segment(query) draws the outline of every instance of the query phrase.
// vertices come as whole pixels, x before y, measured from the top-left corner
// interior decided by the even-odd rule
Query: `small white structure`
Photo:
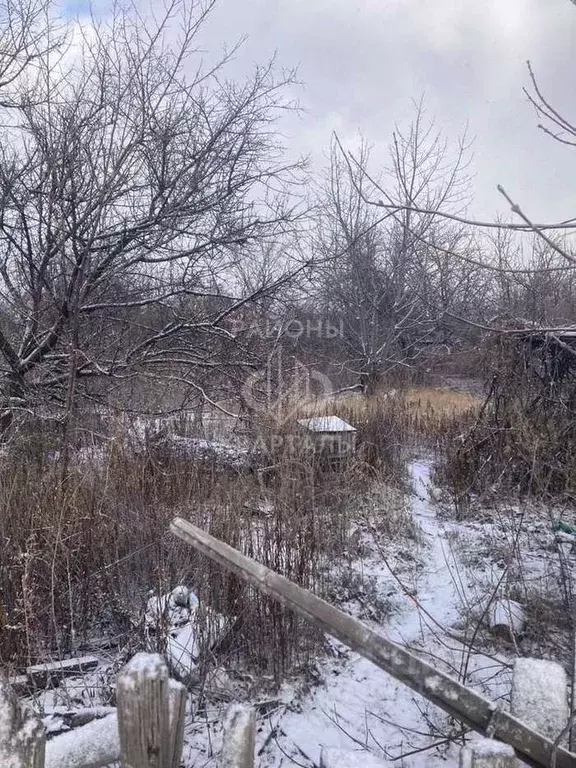
[[[524,632],[525,620],[525,615],[522,607],[518,602],[505,598],[495,600],[491,606],[487,617],[489,626],[492,632],[511,641],[518,638]]]
[[[357,429],[338,416],[322,416],[310,418],[299,419],[298,424],[306,434],[311,443],[313,452],[326,458],[330,463],[339,464],[354,454],[356,447],[356,441]]]

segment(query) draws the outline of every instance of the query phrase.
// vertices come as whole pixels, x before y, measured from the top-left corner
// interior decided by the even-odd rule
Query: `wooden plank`
[[[370,660],[375,664],[462,722],[483,734],[489,732],[497,739],[512,745],[520,756],[530,765],[550,768],[553,754],[556,768],[576,768],[576,756],[562,748],[556,750],[552,742],[540,734],[536,733],[510,714],[499,710],[495,704],[414,655],[402,647],[383,638],[362,623],[264,566],[252,560],[223,542],[181,518],[174,518],[170,528],[173,533],[210,558],[236,573],[265,593],[272,596]]]
[[[26,674],[32,687],[41,688],[45,688],[48,683],[54,683],[58,682],[64,678],[75,676],[95,669],[99,666],[100,661],[97,657],[91,656],[85,656],[39,664],[31,666],[26,669]]]
[[[5,768],[44,768],[45,748],[45,730],[41,721],[25,708],[21,706],[15,693],[7,682],[0,680],[0,767]]]

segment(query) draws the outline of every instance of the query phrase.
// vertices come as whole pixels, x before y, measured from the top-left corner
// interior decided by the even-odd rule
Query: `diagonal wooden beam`
[[[237,574],[246,581],[306,618],[326,632],[344,643],[451,715],[477,731],[511,745],[527,764],[541,768],[576,768],[576,755],[554,745],[549,739],[531,729],[512,715],[499,709],[497,705],[419,658],[402,647],[382,637],[361,622],[343,612],[282,576],[253,560],[184,519],[176,517],[170,525],[171,532],[211,559]]]

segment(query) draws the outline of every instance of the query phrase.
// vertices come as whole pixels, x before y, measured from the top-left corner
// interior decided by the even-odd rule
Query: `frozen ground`
[[[550,521],[532,510],[500,509],[459,522],[436,502],[440,493],[430,485],[431,463],[418,459],[409,464],[412,488],[411,504],[418,535],[409,541],[387,541],[365,520],[362,530],[362,558],[351,563],[352,570],[371,583],[370,596],[389,606],[387,617],[366,609],[366,600],[347,599],[342,608],[367,620],[373,629],[421,655],[429,661],[506,706],[511,686],[511,662],[515,653],[528,654],[511,643],[495,645],[486,631],[480,630],[474,638],[474,651],[470,651],[470,631],[494,587],[522,577],[523,583],[557,577],[558,554]],[[452,742],[460,733],[460,726],[426,701],[357,654],[332,639],[330,646],[332,653],[318,660],[315,681],[305,686],[286,685],[269,703],[258,702],[257,765],[264,768],[298,765],[310,768],[319,765],[322,749],[353,750],[365,763],[369,753],[407,768],[457,768],[459,747]],[[231,697],[226,694],[226,674],[222,672],[222,696],[211,696],[202,717],[188,718],[183,759],[187,767],[216,766],[220,749],[222,716]],[[516,573],[518,563],[509,560],[509,552],[524,551],[522,573]],[[565,546],[567,564],[572,568],[575,559]],[[185,628],[180,637],[194,638]]]
[[[322,749],[346,749],[398,761],[395,765],[455,768],[458,764],[458,747],[451,746],[451,739],[460,732],[459,726],[434,707],[359,655],[332,640],[333,655],[319,662],[317,684],[305,696],[286,687],[272,711],[260,717],[257,741],[258,764],[263,768],[298,765],[308,768],[319,765]],[[360,573],[374,581],[378,594],[392,600],[394,608],[391,617],[382,623],[370,622],[371,626],[388,638],[410,648],[493,698],[509,695],[511,680],[509,661],[506,657],[473,653],[453,636],[462,636],[461,617],[467,608],[473,585],[468,585],[466,567],[460,560],[457,547],[451,547],[457,523],[440,520],[428,495],[430,480],[430,464],[425,461],[415,461],[409,465],[413,490],[412,512],[419,529],[412,558],[406,561],[374,538],[365,556],[353,565]],[[219,743],[218,712],[214,710],[205,723],[190,724],[185,755],[188,765],[211,765]],[[468,545],[476,534],[472,529],[467,540]],[[346,609],[354,612],[354,604],[346,604]]]
[[[262,765],[277,767],[290,764],[290,758],[305,765],[319,764],[321,748],[336,748],[371,752],[389,760],[406,755],[400,764],[406,766],[458,766],[457,750],[440,743],[438,748],[421,752],[422,748],[456,734],[457,729],[444,715],[406,687],[357,654],[349,652],[344,662],[331,662],[325,665],[325,680],[297,710],[280,714],[271,724],[278,731],[261,755]],[[409,573],[407,568],[399,577],[406,591],[400,590],[397,609],[388,624],[377,629],[387,638],[417,651],[453,673],[462,670],[467,654],[466,649],[449,634],[460,617],[462,605],[461,589],[455,574],[464,571],[448,543],[447,524],[438,520],[434,506],[427,500],[431,465],[417,460],[410,465],[413,493],[413,514],[420,530],[416,573]],[[375,562],[367,564],[371,573],[376,572],[383,589],[388,591],[397,581],[375,553]],[[475,653],[470,660],[470,672],[477,681],[483,679],[481,668],[490,668],[489,675],[494,673],[494,661]],[[499,695],[510,687],[505,665],[496,664],[501,674],[487,687],[492,695]]]

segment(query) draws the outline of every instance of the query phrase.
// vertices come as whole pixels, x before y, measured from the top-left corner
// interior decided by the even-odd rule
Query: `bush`
[[[446,459],[443,466],[443,476],[455,489],[459,496],[491,489],[541,495],[575,494],[576,487],[576,351],[567,351],[565,343],[559,346],[545,335],[527,333],[526,336],[501,336],[488,344],[485,353],[486,369],[491,376],[491,388],[487,399],[476,420],[455,442],[446,444]]]

